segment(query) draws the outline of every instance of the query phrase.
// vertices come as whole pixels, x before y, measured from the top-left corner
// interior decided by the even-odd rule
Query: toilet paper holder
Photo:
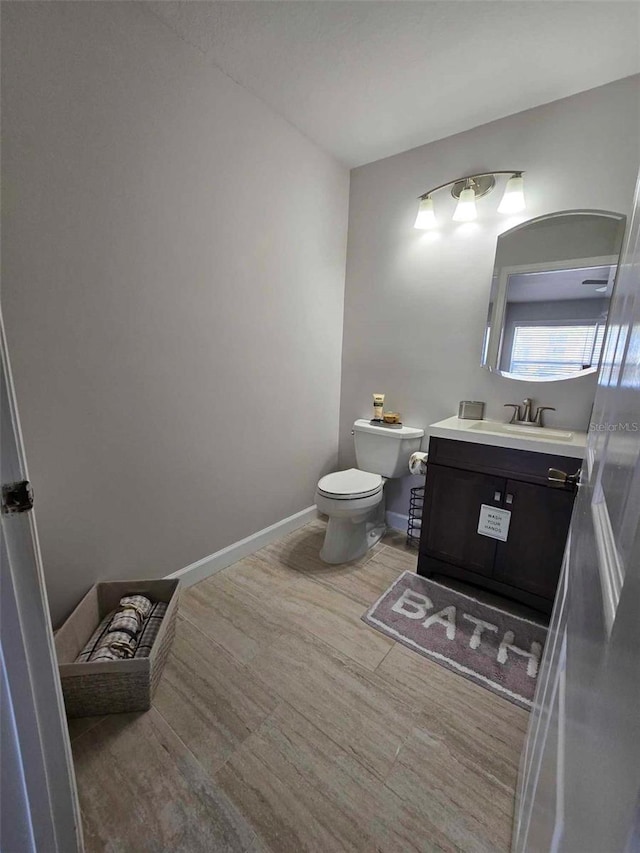
[[[425,475],[427,471],[427,467],[428,452],[415,451],[417,452],[412,453],[409,459],[408,467],[411,474],[416,475]]]

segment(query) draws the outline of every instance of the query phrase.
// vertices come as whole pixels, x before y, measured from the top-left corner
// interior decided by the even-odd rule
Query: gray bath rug
[[[487,604],[409,571],[405,571],[362,618],[368,624],[401,643],[445,667],[527,709],[531,708],[541,656],[547,633],[545,626]]]

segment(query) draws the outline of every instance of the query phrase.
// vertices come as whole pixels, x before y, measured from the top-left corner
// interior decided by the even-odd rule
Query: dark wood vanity
[[[550,614],[558,581],[575,495],[575,485],[553,484],[548,479],[548,469],[555,468],[573,474],[581,467],[582,459],[441,438],[431,437],[430,441],[417,573],[425,576],[442,575],[468,582],[519,601]],[[506,542],[478,533],[481,505],[511,511]]]

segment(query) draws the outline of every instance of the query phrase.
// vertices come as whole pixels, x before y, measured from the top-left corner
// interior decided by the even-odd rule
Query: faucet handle
[[[520,404],[504,404],[504,407],[508,407],[513,408],[512,416],[509,423],[515,423],[521,419]]]
[[[556,411],[555,407],[545,406],[541,406],[537,408],[534,420],[534,423],[541,427],[543,426],[542,418],[543,412],[547,410]]]

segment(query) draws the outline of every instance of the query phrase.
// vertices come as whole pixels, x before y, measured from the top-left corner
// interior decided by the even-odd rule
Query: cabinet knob
[[[578,484],[581,474],[581,468],[577,470],[574,474],[568,474],[567,472],[553,468],[549,468],[547,478],[549,482],[559,485],[569,485],[573,486]]]

